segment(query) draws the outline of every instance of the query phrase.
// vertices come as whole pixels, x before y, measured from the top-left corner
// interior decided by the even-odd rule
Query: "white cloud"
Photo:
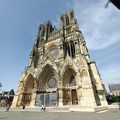
[[[120,71],[120,67],[118,67],[113,65],[111,66],[103,67],[105,68],[101,70],[101,74],[103,74],[105,80],[106,79],[107,79],[109,83],[113,82],[113,78],[115,83],[118,82],[120,82],[120,73],[119,75]]]
[[[75,1],[73,6],[80,25],[80,29],[81,29],[87,42],[87,45],[90,50],[103,49],[107,47],[111,46],[111,45],[119,42],[120,44],[120,14],[118,10],[111,5],[110,5],[108,9],[105,9],[104,6],[106,2],[106,1],[103,0],[95,2],[96,1],[92,0],[88,5],[88,2]]]
[[[100,73],[105,84],[108,90],[108,83],[120,83],[120,67],[116,65],[109,65],[111,66],[107,66],[101,69],[103,70],[100,70]]]
[[[83,33],[83,37],[84,36],[87,43],[87,46],[89,50],[101,50],[106,48],[111,47],[110,51],[108,53],[109,53],[118,48],[119,48],[120,44],[120,11],[111,4],[109,6],[106,10],[105,7],[104,7],[107,1],[103,0],[98,1],[94,0],[78,0],[74,1],[73,7],[75,11],[75,13],[77,17],[80,28],[80,29]],[[100,59],[103,61],[99,70],[101,75],[102,80],[103,78],[103,84],[104,82],[107,89],[108,91],[108,83],[120,83],[120,66],[119,64],[117,65],[116,61],[108,61],[108,64],[105,64],[108,56],[107,55],[104,59]],[[111,58],[115,58],[118,56],[117,52],[113,54],[108,54],[114,56]],[[102,58],[103,58],[103,56],[101,56]]]

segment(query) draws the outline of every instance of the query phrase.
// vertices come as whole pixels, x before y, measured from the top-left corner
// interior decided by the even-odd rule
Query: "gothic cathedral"
[[[60,27],[58,30],[54,25],[53,27],[50,21],[49,21],[39,26],[38,34],[30,54],[29,63],[27,67],[21,75],[17,92],[15,98],[14,96],[13,105],[15,107],[20,106],[24,104],[29,107],[41,107],[43,104],[47,107],[53,107],[76,106],[103,106],[107,105],[107,103],[105,95],[104,84],[103,84],[95,62],[91,61],[85,41],[81,31],[79,30],[79,26],[73,10],[71,10],[61,15],[60,16]]]

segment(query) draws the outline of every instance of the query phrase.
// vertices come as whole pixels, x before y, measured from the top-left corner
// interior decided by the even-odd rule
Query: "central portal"
[[[42,71],[38,77],[38,84],[37,88],[38,90],[36,94],[37,94],[36,97],[36,101],[35,105],[38,106],[46,105],[44,106],[48,107],[55,106],[58,104],[58,96],[57,83],[59,79],[59,77],[57,73],[54,68],[50,65],[46,65],[42,70]]]
[[[56,92],[51,92],[53,93],[47,92],[40,92],[42,93],[37,93],[35,106],[42,107],[40,106],[45,105],[47,107],[52,107],[57,105],[58,103],[58,93]]]

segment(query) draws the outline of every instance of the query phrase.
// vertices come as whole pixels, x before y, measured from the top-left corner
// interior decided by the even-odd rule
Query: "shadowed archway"
[[[29,74],[23,83],[23,91],[21,95],[20,94],[19,98],[21,101],[21,105],[25,105],[29,106],[32,99],[32,94],[34,87],[34,77],[30,74]]]
[[[73,104],[71,105],[77,104],[77,94],[76,85],[77,85],[75,77],[76,77],[76,72],[69,66],[67,66],[62,78],[63,93],[63,105],[69,105]]]
[[[37,91],[36,102],[36,106],[40,106],[42,105],[49,106],[53,106],[57,104],[58,100],[57,84],[58,83],[59,77],[57,73],[54,68],[50,65],[46,65],[43,69],[39,76],[38,77],[38,82]]]

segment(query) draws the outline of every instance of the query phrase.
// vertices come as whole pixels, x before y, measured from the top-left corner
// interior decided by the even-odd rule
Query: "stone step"
[[[96,112],[104,111],[108,110],[108,106],[97,106],[99,107],[95,107],[94,110]]]
[[[101,111],[108,110],[108,106],[90,106],[92,107],[88,106],[89,107],[85,106],[72,106],[68,109],[70,109],[70,111],[76,111],[89,112],[96,112]]]
[[[87,112],[98,112],[106,110],[108,110],[108,106],[101,106],[93,107],[79,106],[64,106],[62,107],[46,107],[46,110],[44,111],[49,112],[72,112],[76,111]],[[32,107],[34,108],[27,107],[24,109],[21,108],[23,107],[19,108],[10,108],[10,111],[30,111],[41,112],[41,107]],[[5,108],[4,108],[0,110],[0,111],[4,111],[7,109]]]
[[[49,112],[70,112],[69,109],[69,107],[46,107],[46,110],[44,111]],[[33,111],[40,112],[41,111],[41,107],[37,107],[31,108],[26,107],[25,109],[19,108],[11,108],[10,111]]]

